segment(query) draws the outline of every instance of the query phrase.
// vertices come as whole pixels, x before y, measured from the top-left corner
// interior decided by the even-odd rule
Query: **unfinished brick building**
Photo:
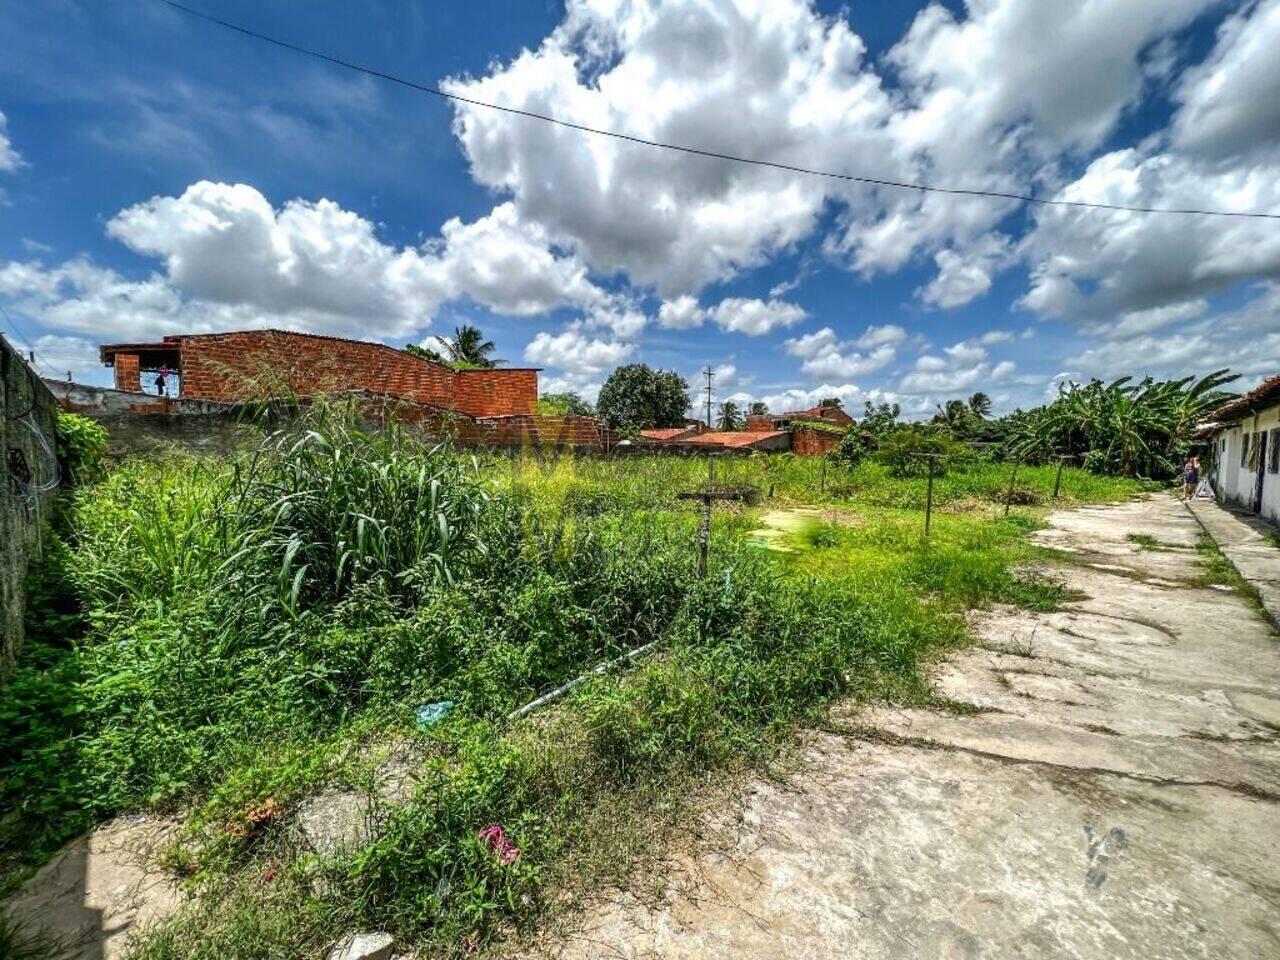
[[[141,393],[144,373],[167,367],[177,378],[179,398],[233,403],[285,395],[303,397],[358,392],[397,398],[477,418],[535,415],[538,392],[537,368],[503,368],[459,371],[382,344],[274,330],[221,333],[168,336],[159,342],[106,344],[99,347],[102,363],[114,367],[116,389]]]

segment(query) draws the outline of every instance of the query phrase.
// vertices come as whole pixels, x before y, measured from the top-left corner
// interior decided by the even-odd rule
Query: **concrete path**
[[[1215,541],[1225,556],[1237,570],[1258,592],[1263,605],[1274,623],[1280,625],[1280,547],[1266,538],[1277,533],[1277,528],[1258,517],[1225,509],[1212,500],[1194,500],[1187,504],[1204,529]]]
[[[899,709],[833,717],[836,731],[812,737],[801,775],[786,785],[762,782],[748,791],[740,821],[726,829],[720,851],[689,858],[663,874],[666,888],[642,900],[628,892],[588,913],[577,932],[545,953],[574,958],[1053,958],[1280,958],[1280,641],[1244,598],[1202,586],[1194,548],[1201,529],[1182,504],[1162,498],[1054,515],[1039,539],[1063,552],[1053,571],[1081,598],[1048,615],[1001,608],[974,618],[979,643],[951,658],[937,673],[941,691],[981,712]],[[1155,537],[1159,549],[1141,549],[1130,537]]]

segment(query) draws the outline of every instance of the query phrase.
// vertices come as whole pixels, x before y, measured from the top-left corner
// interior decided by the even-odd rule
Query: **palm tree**
[[[456,328],[452,339],[440,338],[453,366],[463,365],[473,367],[492,368],[497,362],[489,357],[495,348],[493,341],[484,339],[480,330],[473,326],[465,324]]]
[[[769,412],[767,403],[760,401],[756,401],[751,403],[749,410],[750,416],[767,416]]]
[[[743,422],[740,410],[735,402],[728,400],[719,405],[716,423],[717,430],[731,431],[741,429]]]
[[[970,396],[968,403],[969,409],[977,416],[985,420],[991,413],[993,404],[989,396],[983,392],[979,391]]]

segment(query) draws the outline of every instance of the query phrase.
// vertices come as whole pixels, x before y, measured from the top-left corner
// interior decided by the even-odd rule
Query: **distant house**
[[[1255,389],[1227,403],[1213,412],[1200,435],[1210,446],[1212,465],[1206,464],[1215,493],[1220,502],[1233,504],[1276,522],[1280,522],[1280,374],[1266,380]]]
[[[775,414],[757,415],[748,416],[746,422],[746,430],[785,430],[790,428],[794,422],[822,422],[845,428],[855,425],[855,420],[841,408],[832,406],[817,406],[812,408]]]
[[[778,452],[784,452],[791,449],[791,437],[787,431],[744,431],[710,431],[668,442],[669,445],[682,447],[692,450],[718,449],[743,452],[751,450]]]

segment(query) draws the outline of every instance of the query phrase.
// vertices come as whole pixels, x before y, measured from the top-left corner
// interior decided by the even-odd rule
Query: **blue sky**
[[[984,389],[1004,409],[1041,402],[1064,376],[1181,375],[1230,365],[1251,382],[1280,368],[1280,227],[1275,221],[1079,212],[842,184],[623,144],[426,96],[259,43],[144,0],[45,2],[0,7],[0,298],[9,318],[0,331],[54,369],[105,384],[95,344],[186,331],[274,326],[405,343],[476,322],[510,363],[545,367],[544,386],[593,394],[616,363],[642,361],[692,374],[708,362],[722,372],[719,393],[790,408],[835,394],[851,405],[889,398],[920,414],[948,398]],[[1000,0],[942,3],[679,2],[279,4],[191,0],[192,5],[265,33],[468,96],[689,146],[871,176],[1116,203],[1280,211],[1280,2]]]

